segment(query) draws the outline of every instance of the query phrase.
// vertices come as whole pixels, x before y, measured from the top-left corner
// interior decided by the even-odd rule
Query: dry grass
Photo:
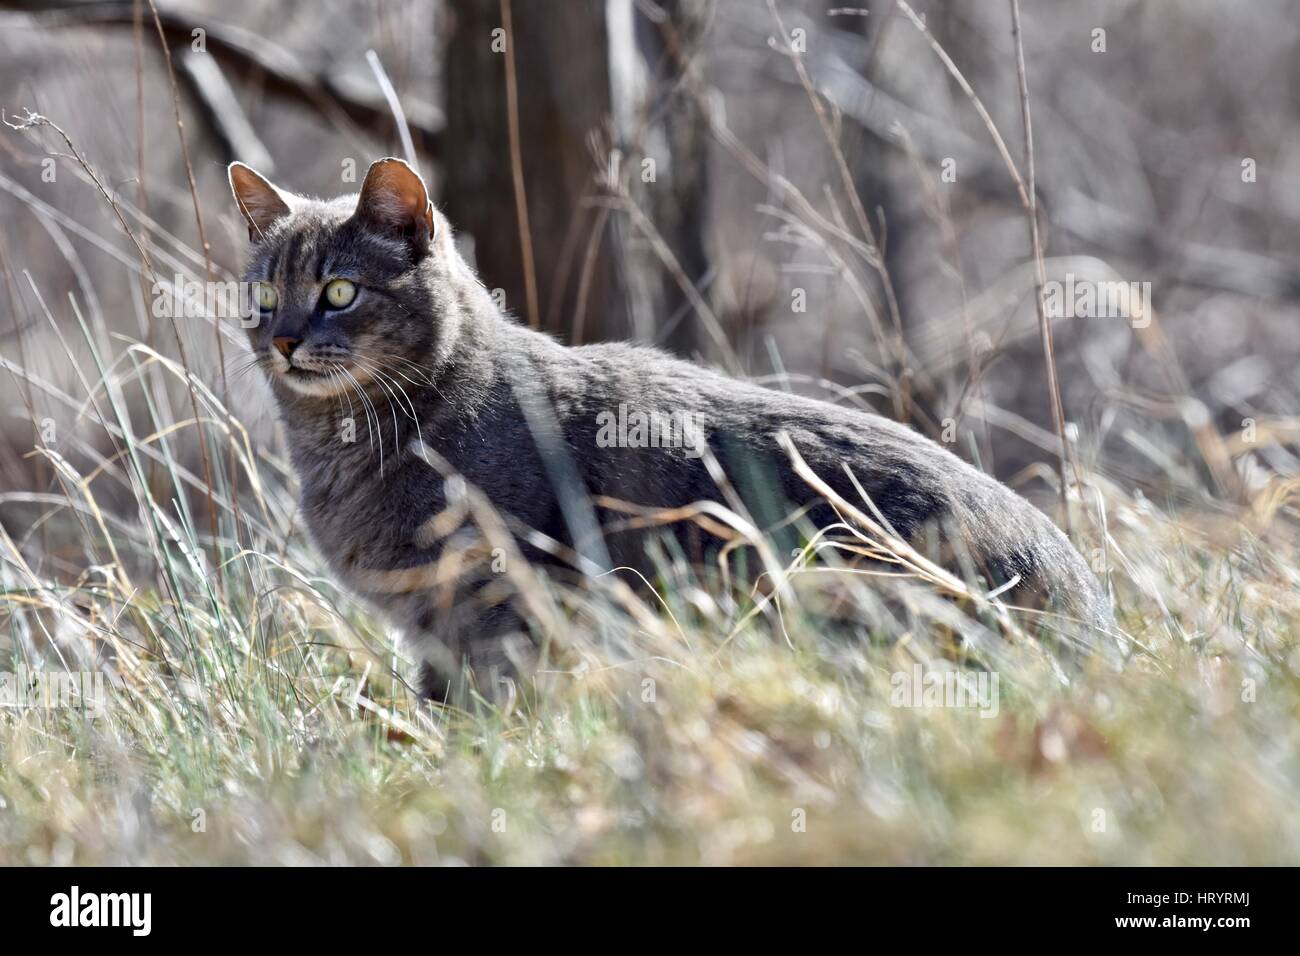
[[[371,618],[338,593],[294,533],[280,557],[292,510],[281,464],[265,449],[238,461],[260,493],[235,548],[232,511],[221,513],[224,592],[215,589],[207,542],[161,493],[139,491],[140,524],[116,524],[96,506],[95,491],[119,465],[90,481],[47,452],[61,471],[67,499],[42,503],[48,540],[80,540],[80,558],[63,549],[61,567],[79,566],[80,575],[45,573],[35,536],[1,541],[5,643],[13,672],[40,659],[51,669],[102,669],[108,676],[106,708],[94,719],[70,707],[0,711],[0,863],[149,863],[468,862],[1281,863],[1300,859],[1300,831],[1291,812],[1298,790],[1300,555],[1269,516],[1186,514],[1177,519],[1105,487],[1112,573],[1121,623],[1137,647],[1118,673],[1094,659],[1064,666],[1021,631],[1034,623],[1013,611],[1022,628],[964,624],[969,650],[1000,678],[998,712],[893,706],[891,675],[952,660],[953,607],[921,579],[885,611],[875,597],[889,580],[851,574],[830,551],[791,565],[790,602],[756,607],[743,592],[718,603],[666,565],[662,601],[636,602],[627,592],[534,594],[558,620],[555,659],[566,662],[507,706],[420,712],[399,678],[404,665]],[[126,463],[144,460],[154,426],[128,420],[121,401]],[[146,389],[150,379],[110,372],[108,395]],[[208,426],[220,457],[238,448],[239,432]],[[214,394],[199,390],[214,423],[229,421]]]

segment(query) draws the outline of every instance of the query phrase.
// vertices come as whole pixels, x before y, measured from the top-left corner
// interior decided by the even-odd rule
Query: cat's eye
[[[260,309],[264,311],[271,311],[275,309],[278,303],[278,293],[274,287],[266,283],[259,283],[256,292],[257,303]]]
[[[344,279],[334,279],[325,286],[324,297],[329,306],[336,309],[342,309],[351,304],[356,294],[356,286],[351,281]]]

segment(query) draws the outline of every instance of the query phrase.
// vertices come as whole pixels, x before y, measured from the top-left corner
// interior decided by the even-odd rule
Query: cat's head
[[[439,277],[456,266],[447,223],[432,205],[421,177],[402,160],[390,158],[372,163],[360,193],[329,200],[310,199],[282,190],[242,162],[228,167],[232,191],[248,227],[251,248],[244,280],[252,285],[255,320],[247,330],[255,357],[275,383],[294,395],[320,398],[340,394],[355,383],[409,381],[426,374],[442,343],[455,333]]]

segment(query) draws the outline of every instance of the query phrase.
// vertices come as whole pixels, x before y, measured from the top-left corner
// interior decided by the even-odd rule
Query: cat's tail
[[[1094,572],[1068,538],[1043,512],[999,483],[987,477],[976,486],[965,490],[956,506],[967,539],[978,550],[980,558],[1000,584],[1009,585],[1005,595],[1006,603],[1042,605],[1047,614],[1044,620],[1048,630],[1058,634],[1084,652],[1098,654],[1113,664],[1121,661],[1127,652],[1127,639],[1118,628],[1106,590]]]

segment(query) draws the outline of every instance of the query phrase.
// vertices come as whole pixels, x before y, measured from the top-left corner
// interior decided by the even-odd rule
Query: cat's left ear
[[[386,157],[371,164],[361,191],[354,218],[378,232],[407,239],[422,251],[426,250],[436,231],[433,208],[422,178],[404,160]]]

